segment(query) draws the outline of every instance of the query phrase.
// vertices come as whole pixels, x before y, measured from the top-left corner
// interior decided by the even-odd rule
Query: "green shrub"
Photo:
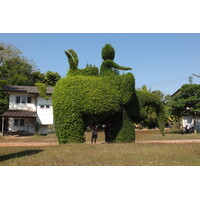
[[[98,76],[99,74],[98,68],[94,66],[88,66],[84,69],[75,69],[75,70],[70,68],[67,74],[69,76],[79,76],[77,75],[82,76]]]
[[[38,122],[36,122],[35,125],[34,129],[35,133],[35,135],[39,135],[40,126]]]
[[[156,94],[146,91],[137,91],[136,94],[137,95],[140,108],[140,113],[139,117],[135,118],[136,123],[137,122],[140,122],[146,118],[147,118],[147,114],[148,115],[146,111],[145,106],[151,106],[155,108],[157,116],[158,124],[160,130],[163,135],[164,135],[165,117],[164,111],[164,107],[162,102]]]
[[[113,47],[109,44],[107,44],[103,47],[102,52],[102,56],[103,60],[109,60],[107,59],[113,60],[115,56],[115,51]]]
[[[142,112],[139,111],[144,105],[153,104],[157,108],[160,121],[162,120],[162,116],[160,110],[162,108],[159,102],[155,103],[156,97],[153,95],[148,98],[148,94],[135,93],[135,80],[133,74],[129,73],[121,75],[115,71],[117,70],[130,70],[131,68],[124,67],[117,64],[113,61],[115,55],[115,51],[111,45],[107,44],[102,50],[102,58],[104,59],[101,65],[99,75],[97,67],[89,66],[84,69],[78,69],[78,58],[76,54],[72,49],[65,52],[68,58],[70,68],[66,77],[57,82],[56,86],[53,93],[53,108],[55,128],[59,143],[81,142],[85,141],[84,135],[85,129],[94,122],[98,124],[110,124],[109,135],[109,142],[131,142],[135,140],[134,121],[140,121],[143,117]]]

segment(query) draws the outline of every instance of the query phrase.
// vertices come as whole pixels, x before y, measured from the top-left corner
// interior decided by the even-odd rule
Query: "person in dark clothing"
[[[94,123],[93,122],[92,129],[92,134],[91,143],[93,143],[94,142],[95,144],[98,136],[98,126]]]

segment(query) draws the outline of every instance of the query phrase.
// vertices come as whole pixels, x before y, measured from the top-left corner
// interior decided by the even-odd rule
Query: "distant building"
[[[48,99],[42,98],[39,94],[38,88],[34,86],[7,86],[3,89],[8,92],[9,96],[9,109],[1,115],[2,119],[2,134],[6,131],[10,133],[15,133],[19,132],[27,134],[34,134],[35,132],[36,122],[39,126],[39,131],[42,135],[53,131],[49,129],[49,125],[53,126],[53,116],[52,99],[53,87],[47,87],[46,95],[49,97]]]
[[[194,129],[194,125],[195,127],[197,132],[200,132],[200,117],[196,117],[196,119],[194,119],[194,117],[190,115],[184,115],[186,116],[182,116],[182,126],[184,130],[187,126],[188,129]],[[180,93],[180,89],[178,89],[175,93],[170,96],[173,97]]]

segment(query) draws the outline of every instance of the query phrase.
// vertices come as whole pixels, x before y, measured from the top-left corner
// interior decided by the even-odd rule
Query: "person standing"
[[[94,141],[95,144],[98,136],[98,127],[94,122],[92,128],[92,132],[91,145]]]

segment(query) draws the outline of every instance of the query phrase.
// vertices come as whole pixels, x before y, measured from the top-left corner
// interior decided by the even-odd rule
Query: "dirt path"
[[[134,143],[147,144],[176,144],[181,143],[179,144],[188,143],[200,143],[200,139],[188,139],[184,140],[153,140],[141,141],[137,141]]]
[[[0,147],[11,147],[26,146],[55,146],[59,144],[55,142],[42,142],[28,143],[26,142],[22,143],[16,142],[18,143],[14,142],[9,142],[11,143],[5,142],[7,143],[0,143]]]
[[[27,142],[22,143],[16,142],[7,142],[3,143],[0,143],[0,147],[14,147],[27,146],[31,146],[29,147],[34,146],[32,147],[39,146],[55,146],[60,145],[56,142],[33,142],[35,143]],[[181,143],[179,144],[190,143],[200,143],[200,139],[189,139],[185,140],[151,140],[141,141],[137,141],[134,143],[141,144],[176,144]],[[96,143],[99,144],[103,144],[101,143]],[[90,144],[90,142],[87,143]]]

